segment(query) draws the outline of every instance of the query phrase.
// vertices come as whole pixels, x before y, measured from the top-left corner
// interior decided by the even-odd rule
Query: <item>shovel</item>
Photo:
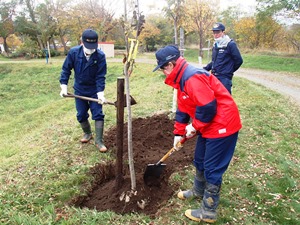
[[[99,100],[95,98],[93,98],[82,96],[77,95],[69,93],[67,95],[63,95],[64,97],[68,97],[77,98],[89,101],[91,101],[99,103]],[[131,105],[135,105],[136,103],[136,102],[132,96],[130,94],[130,103]],[[103,103],[106,104],[117,106],[117,102],[113,102],[107,101]],[[124,107],[126,107],[126,100],[124,103]]]
[[[173,147],[155,164],[148,164],[145,171],[144,176],[144,182],[148,185],[159,178],[163,170],[166,166],[167,165],[162,163],[172,154],[177,150]],[[193,136],[188,138],[187,139],[185,135],[181,141],[177,143],[177,147],[182,147],[186,140],[191,138],[195,136]]]

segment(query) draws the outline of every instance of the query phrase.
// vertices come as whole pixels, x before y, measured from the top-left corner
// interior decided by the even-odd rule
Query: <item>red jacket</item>
[[[238,108],[231,95],[219,80],[213,75],[204,70],[188,64],[184,58],[180,57],[176,62],[176,64],[171,74],[166,77],[165,82],[167,84],[178,90],[177,99],[178,109],[177,107],[174,129],[174,134],[181,135],[185,135],[185,128],[191,119],[192,124],[195,129],[201,133],[204,138],[216,138],[225,137],[235,133],[240,130],[242,126],[239,113]]]

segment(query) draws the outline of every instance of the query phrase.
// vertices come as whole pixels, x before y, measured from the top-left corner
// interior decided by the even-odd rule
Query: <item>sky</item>
[[[256,0],[224,0],[220,0],[220,6],[222,10],[224,10],[230,6],[238,6],[244,11],[255,10],[256,2]]]
[[[256,0],[219,0],[220,4],[220,9],[223,10],[224,10],[230,6],[237,6],[244,12],[254,12],[256,3]],[[140,7],[140,11],[145,13],[146,15],[146,11],[148,13],[155,12],[159,12],[160,10],[165,4],[162,3],[166,1],[159,0],[161,1],[153,0],[139,0]]]

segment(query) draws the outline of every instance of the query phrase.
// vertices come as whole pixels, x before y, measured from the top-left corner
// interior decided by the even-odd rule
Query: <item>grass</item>
[[[243,56],[244,62],[243,67],[248,68],[253,68],[271,71],[279,71],[289,73],[294,73],[300,75],[300,58],[292,57],[283,57],[277,56],[250,54],[243,54]]]
[[[62,99],[59,95],[60,90],[58,81],[61,65],[60,61],[45,65],[43,60],[35,63],[9,64],[0,64],[0,120],[1,137],[0,154],[0,224],[101,224],[199,224],[191,222],[182,215],[186,209],[200,207],[196,201],[180,201],[175,196],[169,200],[154,220],[142,214],[118,215],[109,211],[103,212],[87,209],[72,208],[68,203],[74,196],[82,195],[87,191],[83,186],[88,188],[93,179],[86,173],[97,163],[104,163],[112,158],[109,154],[99,154],[92,145],[81,146],[78,142],[82,130],[76,120],[73,99]],[[218,224],[298,224],[300,219],[300,167],[300,155],[299,151],[300,139],[300,116],[299,109],[282,96],[261,86],[237,77],[234,80],[233,94],[240,110],[243,124],[234,158],[228,170],[225,174],[220,203]],[[171,108],[172,90],[163,83],[164,77],[158,73],[152,73],[153,65],[137,64],[130,79],[131,94],[139,103],[132,108],[133,117],[148,117],[159,111],[167,111]],[[107,75],[106,98],[112,101],[116,100],[116,78],[122,76],[122,65],[118,63],[109,63],[109,71]],[[172,180],[174,186],[182,189],[191,187],[194,168],[191,166],[184,171],[173,175]],[[105,130],[115,125],[115,109],[111,106],[105,106],[106,122]]]
[[[265,70],[270,71],[278,71],[288,73],[292,73],[300,76],[300,57],[290,57],[279,55],[271,54],[267,52],[259,53],[252,53],[248,50],[244,52],[242,50],[241,52],[244,62],[241,67],[244,68],[249,68]],[[190,62],[198,62],[198,56],[199,52],[195,49],[186,49],[184,52],[184,57]],[[207,52],[208,51],[204,51],[204,55],[202,60],[202,64],[205,65],[211,61],[211,50],[208,57]]]

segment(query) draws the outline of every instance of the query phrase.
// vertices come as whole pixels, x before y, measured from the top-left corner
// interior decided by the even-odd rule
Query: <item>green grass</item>
[[[241,54],[243,58],[244,62],[241,67],[244,68],[251,68],[272,71],[277,71],[296,74],[300,76],[300,57],[289,57],[280,55],[276,55],[265,52],[260,54],[258,53],[249,53],[249,51],[245,52],[242,51]],[[186,49],[184,52],[184,56],[188,61],[193,62],[198,62],[198,57],[199,51],[195,49]],[[203,65],[205,65],[211,61],[211,50],[209,56],[207,56],[207,51],[204,51],[204,55],[202,61]]]
[[[275,71],[288,73],[292,73],[296,75],[300,75],[300,57],[290,57],[279,55],[269,54],[266,52],[260,54],[258,53],[249,53],[249,51],[246,52],[240,51],[244,61],[241,68],[249,68],[265,70],[270,71]],[[184,57],[190,62],[198,62],[198,57],[199,51],[196,49],[186,49],[184,52]],[[211,61],[211,50],[209,53],[210,55],[207,55],[207,51],[204,51],[204,55],[202,59],[202,64],[205,65]]]
[[[251,54],[247,53],[249,54],[243,54],[244,63],[241,67],[250,68],[254,68],[271,71],[278,71],[290,73],[295,73],[299,75],[300,75],[300,58],[285,57],[266,55],[259,55],[255,54],[255,55]]]
[[[200,207],[196,201],[180,201],[175,196],[169,200],[164,208],[159,211],[155,220],[141,214],[118,215],[112,212],[98,212],[94,210],[74,208],[68,204],[71,199],[86,192],[94,178],[86,174],[97,163],[104,163],[111,160],[111,154],[99,154],[92,145],[79,145],[78,140],[81,135],[81,130],[76,120],[73,99],[64,99],[59,96],[60,89],[58,81],[62,61],[46,65],[43,60],[35,63],[9,64],[0,64],[0,130],[0,224],[73,224],[198,224],[189,221],[183,214],[186,209]],[[234,158],[228,170],[225,174],[222,189],[218,224],[299,224],[300,216],[300,167],[300,155],[299,151],[300,139],[300,118],[299,107],[293,105],[281,95],[241,78],[235,77],[233,93],[240,110],[243,124]],[[130,79],[131,94],[136,100],[138,104],[132,107],[133,117],[143,117],[152,115],[159,111],[168,111],[171,107],[172,89],[163,83],[164,76],[157,73],[152,73],[153,65],[137,64]],[[109,63],[106,91],[106,98],[113,102],[116,98],[116,78],[122,76],[122,65],[117,63]],[[194,168],[192,166],[172,176],[172,182],[177,189],[191,188]],[[105,105],[106,123],[105,129],[115,126],[116,120],[114,107]]]

